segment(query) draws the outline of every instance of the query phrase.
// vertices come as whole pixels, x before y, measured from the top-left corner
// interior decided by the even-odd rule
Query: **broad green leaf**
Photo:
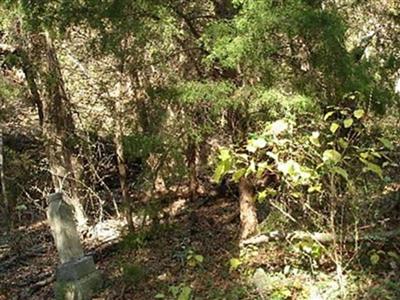
[[[384,147],[391,151],[394,150],[394,146],[388,139],[384,138],[380,138],[378,139],[384,146]]]
[[[241,153],[235,153],[235,157],[242,161],[247,162],[249,157],[247,154]]]
[[[370,162],[364,159],[360,158],[360,159],[365,165],[367,170],[371,171],[376,174],[382,179],[383,179],[383,172],[381,168],[381,167],[376,164]]]
[[[286,175],[295,176],[301,173],[301,168],[299,164],[295,161],[291,159],[289,160],[285,162],[278,162],[277,167],[279,171]]]
[[[344,169],[340,167],[336,166],[332,168],[332,171],[335,173],[340,175],[341,176],[347,181],[349,180],[347,171]]]
[[[347,128],[351,127],[353,123],[353,119],[351,118],[347,118],[349,119],[344,120],[344,127]]]
[[[237,183],[245,174],[247,169],[246,168],[242,168],[238,170],[233,174],[232,178],[233,180],[233,181]]]
[[[178,286],[173,285],[171,286],[170,286],[168,290],[169,290],[170,294],[171,292],[172,294],[174,297],[174,298],[178,295],[179,291],[180,290]]]
[[[179,296],[178,295],[178,300],[189,300],[191,295],[192,289],[190,287],[186,286],[184,286],[181,290],[181,292]]]
[[[374,265],[375,265],[379,262],[380,258],[378,254],[375,253],[370,256],[370,260],[373,266]]]
[[[229,170],[230,165],[229,161],[220,161],[215,171],[213,176],[213,180],[218,183],[220,182],[223,177]]]
[[[282,120],[278,120],[272,123],[271,128],[271,133],[274,135],[278,135],[282,133],[287,130],[288,126],[288,125],[285,121],[281,119]]]
[[[201,255],[195,255],[194,258],[197,262],[202,263],[204,261],[204,257]]]
[[[311,254],[312,250],[312,246],[310,245],[304,244],[302,248],[302,250],[306,253]]]
[[[259,149],[260,149],[264,148],[267,144],[266,140],[265,139],[260,137],[260,138],[255,139],[257,140],[253,140],[253,144]]]
[[[257,150],[258,149],[254,144],[251,143],[247,144],[246,149],[246,150],[252,153],[255,153]]]
[[[266,188],[265,191],[268,196],[272,196],[273,197],[277,195],[277,191],[275,189],[271,188]]]
[[[307,190],[308,193],[321,192],[322,188],[323,187],[319,184],[312,186],[310,186]]]
[[[315,133],[314,131],[309,139],[312,144],[318,147],[320,146],[319,138],[320,134],[318,131],[315,131]]]
[[[365,112],[363,109],[357,109],[359,110],[355,110],[354,113],[354,117],[358,119],[362,118],[364,116]]]
[[[266,198],[267,197],[267,193],[264,189],[264,191],[258,193],[257,198],[257,199],[259,202],[263,202]]]
[[[324,151],[323,156],[323,161],[326,162],[332,162],[336,164],[337,163],[341,160],[341,154],[335,150],[333,149],[329,150]]]
[[[228,149],[221,149],[220,152],[219,159],[223,161],[225,161],[231,159],[231,157],[230,150]]]
[[[335,111],[331,111],[327,113],[326,113],[324,117],[324,121],[325,121],[335,113]]]
[[[269,166],[268,162],[261,162],[257,164],[257,170],[256,177],[258,178],[262,178],[264,175],[264,173],[266,169],[270,169],[270,164]]]
[[[260,202],[263,202],[267,197],[268,196],[275,196],[277,195],[277,191],[272,188],[267,188],[263,191],[259,192],[257,196],[257,200]]]
[[[250,174],[252,174],[256,172],[256,165],[253,159],[250,163],[250,164],[246,171],[245,175],[246,177]]]
[[[330,131],[333,133],[335,133],[340,126],[338,123],[334,122],[333,122],[330,127]]]
[[[257,168],[263,170],[263,171],[269,168],[269,163],[265,161],[263,162],[261,162],[257,164]]]
[[[291,196],[297,199],[301,198],[302,194],[301,192],[293,192],[289,194],[291,195]]]
[[[231,258],[229,261],[231,271],[232,270],[236,270],[242,263],[240,259],[236,258]]]
[[[341,148],[346,149],[349,145],[349,143],[348,142],[343,139],[345,138],[339,138],[338,143],[339,144]]]
[[[254,153],[259,149],[260,149],[264,148],[267,144],[266,140],[263,138],[260,137],[256,139],[251,139],[249,140],[247,145],[246,148],[249,152]]]
[[[311,178],[312,176],[312,169],[302,166],[301,166],[299,174],[300,176],[303,180],[307,180]]]
[[[377,158],[382,158],[382,155],[374,150],[371,152],[372,156],[373,156]]]
[[[270,151],[266,152],[266,155],[271,158],[275,160],[276,161],[278,161],[278,154],[274,153]]]
[[[157,293],[159,294],[155,295],[155,299],[164,299],[165,297],[165,295],[161,293]]]

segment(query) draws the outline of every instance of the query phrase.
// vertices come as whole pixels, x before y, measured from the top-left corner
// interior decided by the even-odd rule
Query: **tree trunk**
[[[4,206],[3,213],[8,229],[12,228],[11,227],[12,220],[11,209],[7,198],[6,189],[5,179],[4,170],[4,166],[3,145],[3,131],[1,127],[0,128],[0,172],[1,190],[1,194],[2,202]]]
[[[196,198],[197,191],[198,185],[197,176],[196,163],[197,149],[195,140],[192,136],[188,138],[187,153],[187,162],[189,173],[189,189],[190,199],[193,200]]]
[[[117,128],[116,131],[114,141],[116,149],[119,178],[122,197],[122,200],[124,204],[123,206],[125,217],[127,221],[130,232],[134,232],[134,226],[132,216],[132,207],[129,199],[127,181],[127,172],[126,165],[124,157],[123,144],[123,136],[121,128]]]
[[[38,114],[39,122],[40,126],[43,126],[44,116],[43,108],[43,104],[40,96],[38,87],[36,81],[37,75],[33,68],[33,67],[27,53],[23,50],[20,50],[20,55],[22,66],[22,70],[25,76],[29,91],[31,100],[36,107]]]
[[[241,231],[241,240],[245,239],[251,235],[256,232],[258,223],[256,212],[256,208],[254,198],[254,191],[253,187],[249,181],[244,175],[239,182],[240,204],[240,209]]]
[[[22,46],[16,47],[11,46],[6,44],[0,44],[0,55],[16,55],[19,59],[20,65],[24,74],[27,83],[30,96],[32,102],[37,108],[40,126],[44,125],[43,124],[44,116],[43,108],[43,104],[41,100],[38,87],[36,82],[37,78],[37,74],[32,64],[28,54],[23,48]],[[23,39],[23,37],[20,38]]]
[[[51,39],[48,33],[46,33],[46,58],[47,66],[46,73],[47,77],[45,81],[47,94],[45,98],[44,107],[44,122],[43,131],[46,142],[50,171],[52,175],[53,184],[56,191],[67,190],[70,195],[69,202],[74,207],[75,215],[79,227],[86,226],[87,219],[82,205],[79,198],[77,183],[73,166],[72,152],[74,136],[74,125],[71,113],[69,99],[65,91],[64,84],[56,52]]]
[[[120,85],[119,88],[119,99],[115,99],[114,108],[114,118],[115,122],[114,129],[115,133],[114,138],[114,142],[116,149],[117,161],[119,176],[120,186],[123,204],[124,215],[126,219],[129,229],[132,233],[135,230],[132,217],[132,205],[129,196],[128,192],[127,177],[127,171],[124,152],[123,143],[124,129],[122,119],[123,109],[122,98],[124,94]]]

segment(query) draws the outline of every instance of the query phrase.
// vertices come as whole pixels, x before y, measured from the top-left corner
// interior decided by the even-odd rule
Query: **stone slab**
[[[47,210],[47,217],[55,243],[61,262],[61,263],[65,263],[83,256],[84,254],[82,246],[80,241],[79,234],[76,228],[75,219],[73,211],[73,207],[63,200],[63,193],[55,193],[48,196],[49,204]]]
[[[78,280],[90,274],[91,273],[96,272],[96,267],[92,256],[83,256],[83,257],[64,263],[58,266],[56,273],[56,277],[58,281],[69,281]]]
[[[58,300],[91,300],[95,292],[102,288],[102,279],[100,274],[97,270],[91,273],[84,277],[77,280],[67,281],[57,281],[55,287],[55,298]]]

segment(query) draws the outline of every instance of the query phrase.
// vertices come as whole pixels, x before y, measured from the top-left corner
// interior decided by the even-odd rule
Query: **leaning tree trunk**
[[[119,176],[120,186],[122,196],[123,206],[123,210],[129,229],[132,233],[135,230],[132,217],[132,204],[128,192],[127,175],[127,171],[124,152],[123,143],[124,129],[122,117],[123,115],[123,104],[122,102],[125,95],[123,88],[119,83],[119,92],[118,90],[119,99],[115,99],[113,110],[114,116],[114,142],[116,150],[117,162]]]
[[[244,176],[240,179],[239,185],[240,201],[240,209],[241,231],[241,240],[248,238],[252,234],[256,232],[258,223],[255,204],[255,198],[254,191],[253,187],[250,182],[249,179]]]
[[[189,189],[190,199],[193,200],[196,198],[198,185],[197,174],[196,163],[197,149],[195,140],[192,136],[188,138],[187,153],[187,165],[189,173]]]
[[[37,109],[40,126],[43,126],[44,117],[43,104],[39,93],[39,89],[37,83],[37,74],[29,58],[28,53],[21,48],[19,51],[19,55],[21,60],[22,68],[28,87],[28,89],[32,103]]]
[[[46,95],[44,103],[44,122],[43,131],[46,142],[49,165],[54,187],[57,192],[63,190],[68,192],[70,196],[69,202],[74,207],[76,220],[79,226],[86,226],[87,219],[82,205],[79,198],[78,189],[78,183],[75,175],[72,155],[72,145],[74,137],[74,125],[70,107],[70,102],[65,90],[64,83],[55,49],[48,33],[46,33],[45,46],[46,44]]]
[[[134,233],[134,226],[132,216],[132,207],[131,203],[129,199],[127,181],[127,172],[123,148],[123,134],[120,126],[117,126],[115,134],[114,141],[116,149],[117,160],[119,176],[120,185],[122,197],[124,214],[128,224],[129,230]]]

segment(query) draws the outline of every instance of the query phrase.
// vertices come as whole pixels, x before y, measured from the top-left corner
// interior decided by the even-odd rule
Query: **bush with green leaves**
[[[376,133],[371,132],[366,125],[372,116],[353,102],[348,102],[347,106],[336,106],[328,107],[328,113],[310,116],[304,115],[297,118],[287,118],[265,123],[263,130],[250,135],[245,146],[220,148],[219,160],[213,179],[218,182],[225,176],[230,176],[234,182],[238,182],[242,176],[251,177],[257,190],[257,200],[279,208],[295,223],[303,220],[308,229],[335,225],[339,207],[346,207],[356,212],[360,197],[364,199],[363,188],[366,181],[382,186],[385,178],[385,167],[390,167],[391,162],[388,154],[394,147],[390,141],[384,137],[376,137]],[[269,176],[274,176],[276,182],[265,186],[259,183]],[[349,224],[355,221],[355,215],[347,214]],[[330,214],[334,214],[334,225]]]

